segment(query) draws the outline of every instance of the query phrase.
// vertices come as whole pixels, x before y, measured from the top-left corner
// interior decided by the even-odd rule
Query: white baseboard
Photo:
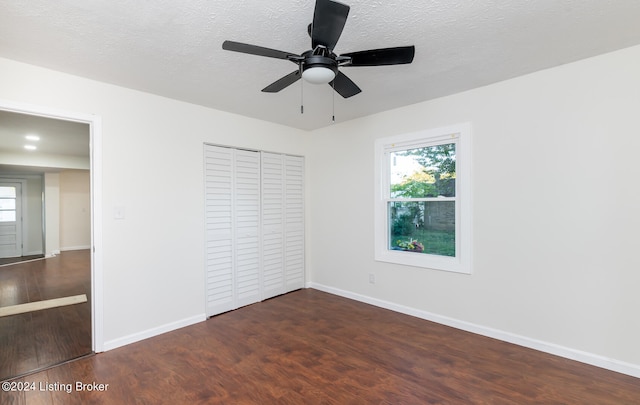
[[[146,330],[119,338],[104,342],[103,349],[107,351],[133,343],[181,328],[205,321],[206,317],[204,313],[199,315],[194,316]]]
[[[38,251],[32,251],[24,252],[23,251],[22,256],[27,256],[42,255],[43,253],[43,251],[41,250],[36,250]]]
[[[459,329],[533,349],[584,363],[635,377],[640,378],[640,365],[633,364],[582,351],[508,332],[467,322],[394,303],[312,282],[308,282],[305,287],[315,289],[376,306]]]
[[[91,248],[91,246],[89,245],[82,245],[84,246],[80,246],[62,247],[61,246],[60,251],[68,251],[83,250],[87,250]]]

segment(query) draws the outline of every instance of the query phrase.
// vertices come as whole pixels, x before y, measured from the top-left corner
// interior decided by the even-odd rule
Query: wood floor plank
[[[44,309],[33,312],[0,317],[0,381],[9,378],[56,364],[91,352],[91,313],[90,294],[91,276],[90,251],[67,251],[56,257],[0,267],[0,302],[4,305],[27,304],[31,302],[85,294],[88,302],[63,307]]]
[[[84,391],[72,393],[52,392],[43,403],[152,404],[502,404],[640,404],[640,379],[635,378],[426,321],[314,290],[301,290],[217,316],[207,321],[50,369],[32,377],[51,382],[73,382],[110,384],[104,392]]]
[[[20,269],[21,265],[17,267],[0,268],[0,306],[5,306],[18,304],[28,302],[29,298],[27,290],[24,288],[25,284],[25,274]]]
[[[41,254],[37,254],[39,255],[21,256],[23,257],[11,258],[1,258],[0,261],[0,267],[7,267],[17,263],[22,263],[30,261],[39,260],[43,259],[45,255]]]

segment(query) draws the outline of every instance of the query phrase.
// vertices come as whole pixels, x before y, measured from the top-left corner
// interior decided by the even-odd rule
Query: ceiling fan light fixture
[[[302,78],[306,81],[313,84],[326,84],[330,82],[335,78],[336,74],[334,70],[330,68],[322,66],[317,66],[313,67],[310,67],[304,70],[302,74]]]

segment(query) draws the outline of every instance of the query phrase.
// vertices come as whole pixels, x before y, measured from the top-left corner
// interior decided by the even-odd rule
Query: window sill
[[[471,269],[469,263],[464,263],[458,258],[433,255],[415,251],[405,250],[398,248],[376,252],[375,260],[378,261],[402,265],[438,270],[446,271],[464,274],[471,274]],[[419,254],[406,254],[408,253],[421,253]]]

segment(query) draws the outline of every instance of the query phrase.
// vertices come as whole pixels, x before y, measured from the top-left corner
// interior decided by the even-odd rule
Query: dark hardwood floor
[[[301,290],[217,316],[207,321],[113,350],[68,363],[13,381],[15,388],[26,385],[35,389],[27,392],[0,392],[0,404],[11,404],[367,404],[640,404],[640,379],[624,375],[451,328],[318,291]],[[93,391],[77,390],[77,383],[92,384]]]
[[[0,258],[0,266],[4,266],[10,264],[18,263],[23,262],[40,259],[44,258],[44,255],[39,254],[41,255],[35,255],[25,256],[10,258]]]
[[[0,317],[0,381],[90,353],[92,349],[91,328],[91,282],[90,251],[84,250],[64,252],[56,257],[0,267],[0,307],[82,294],[87,294],[88,301],[84,303],[14,315]]]

